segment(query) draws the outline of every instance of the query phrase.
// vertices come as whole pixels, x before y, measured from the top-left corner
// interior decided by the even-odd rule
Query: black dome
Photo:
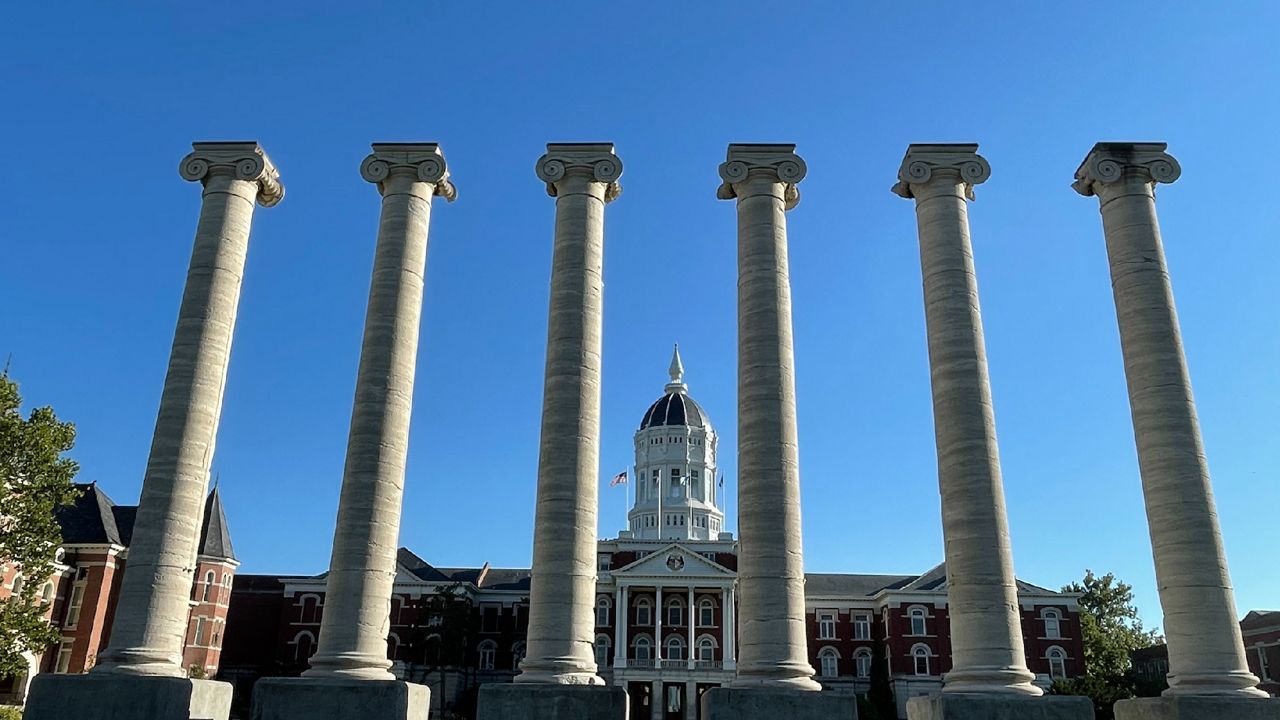
[[[639,428],[641,430],[651,427],[664,426],[685,426],[705,428],[706,424],[705,415],[700,406],[691,398],[683,393],[671,392],[658,399],[645,413]]]

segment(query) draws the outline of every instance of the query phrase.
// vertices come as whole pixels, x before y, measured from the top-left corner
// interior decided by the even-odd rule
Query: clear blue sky
[[[288,197],[276,208],[257,210],[215,463],[244,572],[317,573],[327,567],[380,199],[357,171],[371,141],[438,140],[446,151],[460,199],[434,210],[402,542],[437,565],[529,563],[553,208],[532,168],[548,140],[613,140],[625,164],[624,195],[607,210],[602,478],[631,463],[632,434],[646,406],[661,393],[672,342],[680,342],[692,391],[720,428],[727,475],[735,475],[735,239],[733,205],[715,199],[716,168],[729,141],[794,141],[811,168],[790,223],[807,568],[813,571],[922,573],[942,557],[917,243],[912,205],[888,192],[906,145],[914,141],[978,141],[994,172],[970,208],[1018,574],[1053,587],[1095,568],[1134,583],[1147,625],[1160,623],[1097,203],[1069,189],[1075,167],[1096,140],[1165,140],[1184,168],[1182,180],[1158,190],[1163,230],[1240,609],[1280,607],[1275,511],[1280,502],[1280,314],[1275,277],[1280,212],[1273,192],[1280,79],[1279,10],[1272,2],[1233,3],[1230,12],[1192,3],[1071,2],[1046,12],[1039,3],[568,3],[490,3],[131,5],[10,6],[0,26],[6,148],[0,176],[0,345],[30,404],[49,404],[79,427],[80,480],[97,480],[120,503],[137,501],[201,194],[175,172],[192,139],[259,139],[282,171]],[[621,489],[602,489],[601,536],[613,535],[624,521]]]

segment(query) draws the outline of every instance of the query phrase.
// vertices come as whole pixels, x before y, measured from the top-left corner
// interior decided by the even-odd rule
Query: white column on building
[[[421,315],[431,202],[437,194],[451,201],[456,197],[442,153],[435,143],[389,144],[376,143],[360,167],[362,178],[377,185],[382,203],[347,449],[322,620],[316,652],[304,677],[393,680],[387,655],[390,604],[394,581]]]
[[[957,145],[910,144],[892,191],[916,201],[936,436],[953,666],[944,678],[943,692],[1042,695],[1026,662],[1001,473],[966,202],[973,198],[973,186],[988,179],[991,170],[973,144]]]
[[[1076,171],[1074,187],[1081,195],[1099,197],[1142,483],[1169,654],[1168,695],[1216,695],[1265,698],[1247,664],[1200,430],[1155,206],[1154,186],[1177,180],[1182,171],[1163,143],[1098,143]]]
[[[725,669],[736,669],[736,607],[734,587],[732,585],[725,589],[723,596],[722,623],[722,641],[723,645],[722,656]]]
[[[658,679],[652,681],[652,697],[651,716],[652,720],[662,720],[665,716],[665,697],[663,693],[663,684],[662,680]]]
[[[626,666],[627,653],[626,648],[628,613],[629,608],[627,586],[620,584],[615,593],[615,641],[614,664],[615,668],[622,668]]]
[[[688,591],[687,618],[688,624],[688,640],[686,657],[687,665],[691,670],[694,666],[695,652],[695,629],[694,618],[695,610],[694,605],[695,595],[694,588],[690,587]]]
[[[685,682],[685,694],[684,715],[685,720],[696,720],[698,716],[698,701],[696,689],[696,681],[690,680]]]
[[[600,396],[602,342],[604,206],[619,195],[622,166],[610,143],[588,144],[550,144],[535,169],[556,201],[555,226],[536,505],[527,658],[515,682],[584,685],[604,684],[597,672],[593,649],[597,541]]]
[[[740,687],[769,687],[819,691],[808,656],[806,635],[793,342],[785,212],[799,204],[798,183],[805,177],[806,165],[790,145],[731,144],[718,172],[724,181],[716,195],[722,199],[736,199],[738,235],[738,359],[739,523],[740,545],[738,576],[744,615],[742,654],[733,685]]]
[[[663,657],[662,628],[663,618],[664,614],[662,604],[663,604],[662,589],[660,586],[656,588],[655,614],[654,618],[655,624],[654,663],[656,667],[661,667],[661,661]]]
[[[203,183],[203,200],[132,537],[107,649],[99,657],[94,673],[187,677],[182,658],[196,558],[210,471],[224,393],[253,212],[256,203],[270,208],[285,194],[277,170],[257,143],[200,142],[182,161],[178,170],[184,179]]]

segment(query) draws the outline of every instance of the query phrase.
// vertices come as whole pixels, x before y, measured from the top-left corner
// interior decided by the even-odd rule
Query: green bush
[[[0,705],[0,720],[22,720],[23,715],[22,710],[14,706]]]

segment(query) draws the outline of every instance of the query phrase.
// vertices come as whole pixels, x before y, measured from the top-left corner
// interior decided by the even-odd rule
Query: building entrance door
[[[662,717],[666,720],[685,720],[684,710],[686,701],[685,694],[685,685],[681,683],[665,683],[663,693],[663,712]]]
[[[629,717],[633,720],[649,720],[652,716],[652,698],[650,697],[652,692],[651,683],[647,682],[628,682],[627,687],[630,708]]]

